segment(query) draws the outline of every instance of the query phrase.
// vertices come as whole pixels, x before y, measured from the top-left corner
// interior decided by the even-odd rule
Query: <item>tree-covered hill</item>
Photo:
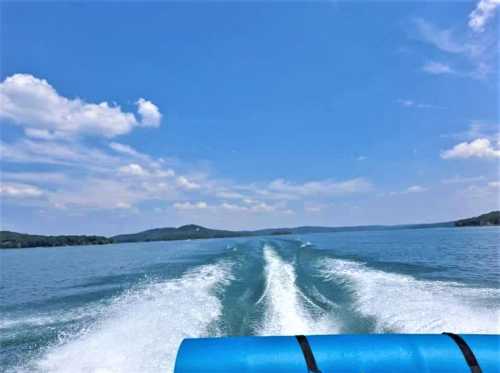
[[[488,213],[480,215],[476,217],[465,219],[459,220],[455,222],[455,226],[459,227],[474,226],[487,226],[500,225],[500,211],[493,211]]]
[[[485,226],[500,225],[500,211],[494,211],[472,218],[448,222],[425,224],[414,224],[386,226],[382,225],[334,227],[307,226],[288,228],[275,228],[250,231],[236,231],[212,229],[193,224],[176,227],[157,228],[131,234],[124,234],[111,237],[78,235],[71,235],[49,236],[24,234],[8,231],[0,231],[0,249],[46,246],[94,245],[114,243],[179,240],[192,239],[224,238],[235,237],[295,234],[325,233],[384,230],[417,229],[476,226]]]
[[[67,235],[49,236],[25,234],[8,231],[0,231],[0,248],[16,248],[37,247],[42,246],[46,247],[59,246],[86,245],[92,245],[107,244],[113,241],[109,238],[98,236],[74,235]]]
[[[117,243],[124,242],[155,241],[184,240],[182,239],[201,239],[214,238],[233,237],[250,236],[255,234],[250,231],[239,231],[219,230],[206,228],[198,225],[190,224],[191,225],[186,225],[176,228],[171,227],[152,229],[132,234],[128,234],[113,236],[112,240]]]

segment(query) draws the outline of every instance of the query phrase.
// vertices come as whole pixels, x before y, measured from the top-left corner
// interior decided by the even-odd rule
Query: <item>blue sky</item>
[[[244,2],[58,3],[2,2],[0,92],[2,229],[39,233],[87,233],[112,234],[191,223],[230,229],[307,225],[391,224],[441,221],[474,215],[499,208],[498,21],[496,0],[473,2]]]

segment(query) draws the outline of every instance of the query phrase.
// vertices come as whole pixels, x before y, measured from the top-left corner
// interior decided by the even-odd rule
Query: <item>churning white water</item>
[[[262,335],[283,335],[306,334],[319,334],[332,333],[336,331],[334,324],[331,319],[326,313],[313,303],[309,299],[306,295],[301,292],[296,283],[297,277],[293,264],[285,262],[270,245],[266,245],[263,250],[265,262],[266,288],[263,295],[259,301],[265,302],[266,308],[263,324],[259,332]]]
[[[325,259],[320,262],[318,267],[325,278],[330,279],[344,280],[351,286],[354,298],[355,306],[360,313],[376,318],[378,332],[389,331],[414,333],[431,332],[438,333],[446,331],[460,333],[500,333],[500,311],[494,306],[500,295],[500,290],[491,288],[475,288],[452,282],[418,280],[411,276],[387,272],[370,268],[362,263],[347,260],[331,259]]]
[[[217,287],[226,285],[231,278],[230,264],[222,262],[214,265],[204,265],[193,269],[180,278],[164,282],[152,283],[142,288],[129,291],[115,300],[103,313],[102,319],[87,330],[83,330],[54,346],[50,347],[31,369],[46,372],[98,373],[149,372],[172,371],[177,349],[183,338],[203,336],[207,334],[209,324],[217,320],[221,313],[221,304],[215,293]]]

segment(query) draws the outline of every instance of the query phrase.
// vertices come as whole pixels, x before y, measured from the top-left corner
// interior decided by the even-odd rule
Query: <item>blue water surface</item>
[[[172,370],[177,348],[182,338],[219,335],[258,335],[456,331],[474,333],[500,333],[500,268],[499,255],[500,229],[495,227],[475,228],[446,228],[355,232],[185,241],[153,242],[70,247],[0,250],[0,350],[2,370],[8,372],[163,372]]]

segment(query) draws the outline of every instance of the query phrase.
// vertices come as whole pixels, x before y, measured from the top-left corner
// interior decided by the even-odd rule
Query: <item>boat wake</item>
[[[148,284],[140,288],[132,290],[119,297],[104,311],[101,319],[89,328],[80,330],[78,334],[62,338],[57,344],[47,349],[40,359],[20,371],[61,372],[91,372],[95,373],[172,371],[177,349],[183,338],[217,335],[217,328],[213,324],[221,313],[221,305],[216,295],[217,289],[231,281],[231,265],[226,262],[210,265],[205,265],[192,269],[180,278],[164,282]]]
[[[409,276],[372,269],[361,263],[347,260],[331,259],[325,259],[318,265],[320,272],[324,278],[329,280],[344,281],[350,288],[354,297],[354,306],[363,315],[375,318],[376,322],[376,332],[439,333],[443,331],[461,333],[500,333],[500,313],[496,306],[500,293],[499,289],[476,288],[468,287],[462,284],[452,282],[419,280]]]
[[[150,281],[136,286],[119,296],[55,314],[26,319],[6,320],[2,326],[5,330],[23,330],[30,327],[49,328],[61,321],[74,322],[77,331],[59,335],[58,341],[36,352],[36,357],[10,371],[59,373],[172,372],[178,347],[183,338],[239,334],[273,335],[326,334],[345,332],[398,332],[421,333],[437,332],[484,333],[500,333],[498,303],[500,289],[476,288],[453,282],[421,280],[411,276],[375,269],[361,262],[337,259],[313,248],[309,245],[288,240],[284,243],[271,241],[251,247],[246,252],[238,247],[229,247],[224,257],[214,263],[193,267],[178,278],[162,281]]]
[[[323,310],[309,299],[298,287],[296,283],[297,278],[293,264],[285,262],[270,245],[265,245],[263,249],[265,263],[266,287],[262,296],[258,302],[265,302],[266,307],[262,326],[258,333],[262,335],[282,335],[305,334],[320,334],[333,333],[337,331],[335,328],[330,316]]]

